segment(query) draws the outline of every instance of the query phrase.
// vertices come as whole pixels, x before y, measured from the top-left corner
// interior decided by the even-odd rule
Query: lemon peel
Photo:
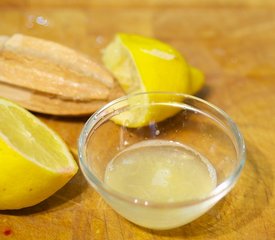
[[[180,53],[175,49],[169,45],[158,40],[137,35],[121,33],[116,35],[114,40],[107,46],[103,52],[103,61],[105,65],[114,75],[125,92],[128,94],[140,92],[153,92],[160,91],[181,93],[190,94],[194,94],[200,90],[204,83],[204,76],[201,71],[189,65]],[[141,127],[149,124],[152,119],[157,122],[165,119],[175,114],[177,112],[162,108],[148,105],[148,109],[141,111],[132,109],[126,113],[123,113],[113,118],[115,123],[129,127]],[[161,100],[153,97],[148,98],[143,96],[139,101],[145,104],[151,102],[157,102]]]

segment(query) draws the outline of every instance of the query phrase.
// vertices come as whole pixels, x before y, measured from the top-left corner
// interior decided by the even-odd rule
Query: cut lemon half
[[[151,92],[160,91],[193,94],[200,90],[204,83],[204,77],[201,71],[188,65],[188,64],[180,53],[172,47],[158,40],[137,35],[121,34],[117,34],[115,38],[106,48],[103,52],[103,61],[105,65],[114,75],[123,89],[127,94],[139,92]],[[157,108],[152,106],[144,112],[130,110],[133,112],[121,114],[112,119],[117,123],[123,125],[127,122],[126,126],[131,127],[140,127],[148,124],[152,118],[152,111],[154,116],[155,121],[160,121],[176,113],[175,111],[169,112],[162,108]],[[143,96],[142,99],[138,99],[145,104],[149,102],[157,102],[161,99],[153,98],[147,98]]]
[[[26,110],[11,102],[0,98],[0,209],[17,209],[32,206],[42,201],[50,196],[63,186],[74,176],[78,169],[77,165],[65,144],[60,137],[37,118]]]

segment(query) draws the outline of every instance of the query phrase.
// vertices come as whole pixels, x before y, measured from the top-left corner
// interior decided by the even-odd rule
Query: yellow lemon
[[[60,137],[50,129],[36,117],[24,109],[13,103],[4,99],[0,99],[0,209],[18,209],[34,205],[42,201],[50,196],[63,186],[74,176],[78,169],[77,165],[74,160],[67,147]]]
[[[193,94],[202,88],[204,82],[204,77],[201,71],[195,68],[189,66],[181,54],[171,46],[155,39],[143,37],[143,36],[124,34],[117,34],[115,38],[106,48],[103,53],[103,61],[105,65],[114,75],[126,93],[145,92],[160,91]],[[116,123],[125,125],[129,127],[140,127],[148,124],[152,118],[152,111],[154,116],[154,121],[160,121],[176,113],[173,111],[168,111],[162,108],[151,107],[145,111],[140,112],[140,110],[134,111],[119,115],[113,118]],[[139,101],[144,103],[161,101],[157,98],[147,98],[149,97],[139,96]]]

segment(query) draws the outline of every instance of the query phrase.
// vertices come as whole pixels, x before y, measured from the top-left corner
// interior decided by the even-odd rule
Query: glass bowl
[[[130,221],[141,226],[154,229],[171,229],[189,223],[205,213],[230,191],[236,182],[241,172],[245,162],[245,146],[243,138],[236,125],[225,112],[205,101],[196,97],[177,93],[139,93],[122,97],[109,103],[93,114],[86,123],[79,138],[79,156],[81,169],[85,177],[90,184],[114,210]],[[124,185],[125,191],[111,186],[107,180],[111,175],[106,176],[111,173],[115,159],[123,153],[139,148],[144,143],[154,143],[158,145],[154,154],[157,159],[148,157],[139,170],[139,174],[134,179],[121,173],[117,170],[117,175]],[[166,182],[170,175],[181,168],[180,163],[185,164],[185,160],[179,159],[186,154],[174,149],[175,145],[182,147],[190,154],[203,162],[196,166],[191,165],[184,168],[186,173],[179,173],[179,177],[184,177],[184,174],[193,174],[193,179],[187,181],[193,191],[191,195],[184,198],[173,198],[173,194],[177,195],[184,190],[186,183],[181,179],[176,183],[170,185]],[[176,165],[176,169],[172,170],[162,169],[162,175],[157,183],[152,179],[153,187],[149,191],[144,187],[139,191],[145,191],[144,195],[133,194],[139,189],[136,184],[148,178],[148,174],[155,170],[152,164],[160,164],[166,156]],[[213,186],[204,194],[196,196],[197,191],[209,180],[201,179],[203,174],[198,165],[207,167]],[[172,189],[160,190],[159,195],[156,189],[163,188],[164,185],[172,188],[174,192],[170,194],[171,198],[165,200],[163,196]],[[135,166],[131,168],[124,168],[125,173],[129,175],[136,173]],[[143,152],[135,154],[141,159],[146,157]],[[154,146],[149,144],[146,149],[154,150]],[[123,161],[127,166],[131,161]],[[175,153],[179,154],[173,159]],[[165,184],[160,186],[161,181]],[[152,173],[156,177],[157,173]]]

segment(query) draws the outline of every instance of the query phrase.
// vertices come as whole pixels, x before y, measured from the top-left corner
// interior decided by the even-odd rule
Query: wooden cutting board
[[[10,35],[18,32],[55,41],[84,52],[100,61],[101,50],[113,37],[116,32],[135,33],[158,38],[176,47],[191,64],[203,70],[206,76],[206,86],[200,96],[223,109],[235,120],[243,134],[247,145],[247,161],[240,179],[235,188],[219,203],[206,214],[192,223],[177,229],[166,231],[153,231],[135,226],[119,216],[107,206],[95,191],[88,186],[81,173],[54,195],[37,206],[15,211],[0,211],[0,239],[37,240],[83,240],[87,239],[112,240],[128,239],[153,240],[167,239],[222,240],[254,239],[265,240],[275,239],[275,163],[274,159],[275,147],[275,2],[271,0],[267,1],[255,0],[237,1],[201,0],[147,1],[143,0],[95,1],[78,0],[62,1],[46,0],[42,1],[24,0],[1,0],[0,5],[0,34]],[[37,115],[44,122],[59,133],[72,149],[76,149],[77,140],[82,127],[87,118],[62,118]]]

